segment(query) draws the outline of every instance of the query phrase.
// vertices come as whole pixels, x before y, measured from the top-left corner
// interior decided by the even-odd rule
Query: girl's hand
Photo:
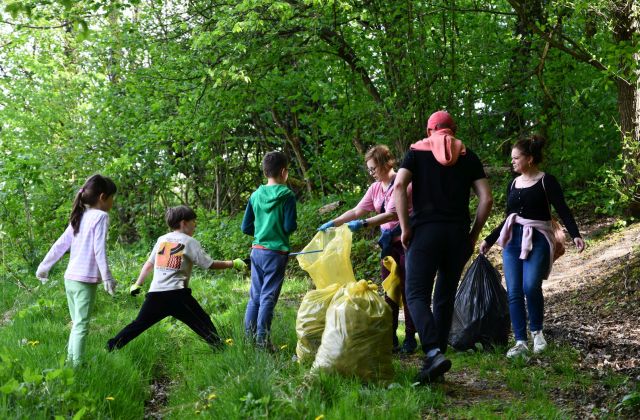
[[[36,274],[37,279],[43,284],[45,284],[48,280],[48,273],[41,271],[37,271]]]
[[[578,250],[578,252],[582,252],[585,249],[586,245],[583,239],[579,237],[575,238],[574,238],[573,242]]]
[[[483,240],[479,247],[479,253],[485,255],[488,253],[491,247],[491,245],[488,245],[486,241]]]
[[[111,279],[112,280],[105,280],[103,283],[105,291],[106,291],[112,296],[116,295],[115,294],[116,283],[115,280]]]

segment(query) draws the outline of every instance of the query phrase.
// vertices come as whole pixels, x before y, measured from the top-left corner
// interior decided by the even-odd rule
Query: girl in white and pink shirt
[[[67,300],[72,322],[72,327],[69,339],[67,360],[75,365],[81,360],[88,332],[89,320],[94,302],[98,283],[102,282],[106,291],[113,296],[116,284],[108,265],[106,251],[106,243],[109,219],[107,212],[112,208],[117,187],[112,180],[97,173],[87,179],[76,195],[73,205],[68,226],[64,232],[53,245],[37,269],[36,276],[43,283],[47,282],[49,270],[66,252],[70,251],[69,263],[64,275]]]

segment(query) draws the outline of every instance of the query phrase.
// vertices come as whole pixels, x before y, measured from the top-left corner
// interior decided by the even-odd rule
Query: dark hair
[[[168,226],[172,229],[176,229],[180,228],[180,222],[184,220],[184,221],[188,221],[195,220],[197,216],[193,210],[189,207],[184,205],[174,207],[166,209],[165,220]]]
[[[543,149],[546,143],[545,138],[539,135],[534,134],[529,137],[522,138],[515,143],[513,147],[518,149],[523,155],[533,157],[532,164],[538,164],[542,162],[543,158]]]
[[[376,166],[380,168],[393,168],[396,162],[389,148],[385,145],[375,145],[368,150],[365,155],[365,163],[369,161],[369,160],[373,160]]]
[[[277,151],[272,151],[267,153],[266,153],[263,159],[262,164],[263,171],[265,176],[269,178],[275,178],[280,174],[283,169],[287,168],[288,164],[288,160],[284,153]]]
[[[73,203],[69,221],[74,230],[74,235],[78,233],[82,218],[87,206],[91,207],[95,205],[103,193],[107,198],[117,193],[117,188],[114,182],[109,178],[99,174],[95,174],[88,178],[83,185],[78,191]]]

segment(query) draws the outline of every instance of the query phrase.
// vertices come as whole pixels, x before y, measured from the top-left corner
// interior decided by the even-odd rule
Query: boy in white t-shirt
[[[205,253],[198,241],[192,238],[196,227],[196,213],[186,205],[167,209],[165,217],[166,222],[173,231],[160,237],[157,241],[148,259],[143,266],[137,280],[130,288],[131,295],[138,295],[147,276],[153,271],[153,279],[148,293],[136,319],[124,328],[113,338],[108,341],[107,346],[109,351],[121,348],[152,326],[166,317],[171,316],[183,322],[214,348],[219,348],[222,344],[211,319],[192,295],[188,285],[193,265],[197,265],[203,268],[218,269],[233,268],[237,270],[246,270],[246,264],[240,259],[229,261],[216,261]]]

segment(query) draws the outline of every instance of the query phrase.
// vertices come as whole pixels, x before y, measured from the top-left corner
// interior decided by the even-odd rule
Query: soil
[[[552,340],[570,344],[581,352],[583,367],[602,375],[607,368],[640,380],[640,275],[640,223],[621,232],[610,234],[581,253],[571,250],[554,264],[552,275],[543,285],[545,300],[545,332]]]
[[[152,382],[150,385],[150,398],[145,402],[144,419],[161,419],[165,417],[165,412],[168,401],[168,395],[172,386],[175,385],[163,372],[163,368],[159,367],[155,369],[157,376],[153,378]]]

